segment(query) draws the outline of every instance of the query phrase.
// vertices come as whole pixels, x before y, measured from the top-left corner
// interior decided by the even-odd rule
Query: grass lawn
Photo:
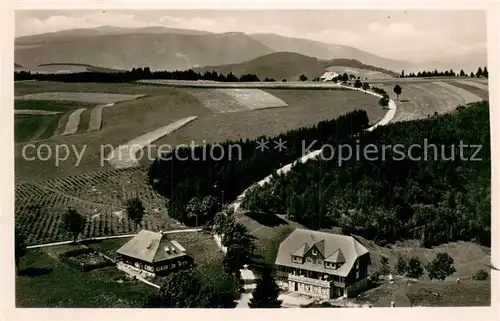
[[[488,91],[483,90],[479,88],[466,84],[465,84],[458,82],[451,82],[452,85],[466,90],[478,96],[484,100],[488,101],[489,99],[489,95]]]
[[[125,279],[123,273],[114,267],[108,267],[87,272],[81,272],[59,261],[56,254],[72,248],[68,246],[58,249],[49,248],[29,250],[22,260],[19,274],[16,278],[16,307],[37,307],[41,308],[52,307],[79,308],[137,308],[142,307],[144,297],[153,292],[153,288],[138,281],[125,281],[121,283],[117,283],[117,279]]]
[[[24,142],[28,142],[34,140],[50,138],[55,132],[58,126],[60,120],[63,114],[56,114],[52,115],[14,115],[14,139],[16,143]]]
[[[88,131],[90,119],[90,115],[91,109],[88,108],[82,112],[80,116],[80,120],[77,131],[79,133]]]
[[[75,110],[79,108],[92,107],[96,104],[68,101],[58,101],[36,100],[14,100],[14,110],[38,110],[55,111],[59,111],[66,112]]]

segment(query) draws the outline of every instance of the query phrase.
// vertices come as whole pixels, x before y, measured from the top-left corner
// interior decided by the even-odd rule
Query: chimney
[[[395,307],[395,302],[393,301],[391,301],[391,307]]]

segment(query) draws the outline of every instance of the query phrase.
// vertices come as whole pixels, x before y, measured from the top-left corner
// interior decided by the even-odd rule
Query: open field
[[[459,105],[463,105],[469,102],[482,100],[481,96],[477,95],[466,89],[452,85],[454,83],[434,82],[413,82],[406,84],[401,84],[403,90],[397,103],[398,108],[393,122],[419,119],[434,115],[436,112],[440,114],[452,111]],[[389,83],[375,83],[372,85],[384,89],[389,95],[396,103],[396,96],[393,90],[395,84],[399,82],[399,78],[397,82]]]
[[[374,96],[355,91],[319,90],[268,90],[267,92],[288,103],[289,107],[281,108],[273,108],[233,113],[216,114],[201,117],[177,131],[159,140],[155,144],[159,145],[166,144],[174,147],[178,142],[193,142],[200,144],[204,142],[213,143],[228,140],[235,140],[258,137],[262,135],[272,136],[298,127],[315,125],[321,120],[332,119],[356,109],[363,109],[367,111],[370,121],[375,122],[383,117],[385,113],[377,104],[377,100]],[[142,160],[141,164],[146,164],[146,160]],[[152,148],[153,152],[156,156],[156,151]]]
[[[95,105],[91,103],[80,102],[66,101],[58,101],[36,100],[20,100],[16,99],[14,102],[14,111],[21,110],[37,110],[42,111],[61,112],[65,112],[72,111],[79,108],[91,107]]]
[[[452,84],[452,85],[463,89],[478,96],[483,100],[489,101],[489,97],[488,84],[485,85],[478,82],[469,82],[472,84],[482,85],[483,87],[479,88],[479,87],[464,83],[462,82],[454,81],[449,83]]]
[[[20,110],[14,110],[14,115],[38,115],[42,116],[59,114],[63,112],[56,111],[40,110],[36,110],[22,109]]]
[[[367,291],[360,296],[359,301],[364,303],[369,302],[375,307],[390,307],[391,301],[395,303],[396,307],[456,307],[479,306],[489,306],[491,303],[491,282],[488,280],[484,281],[466,280],[462,280],[459,285],[454,281],[423,281],[413,282],[409,285],[399,280],[393,284],[385,283],[376,288]]]
[[[332,66],[327,68],[328,71],[333,71],[341,75],[345,73],[349,75],[351,74],[357,77],[361,77],[359,78],[364,81],[366,79],[369,81],[373,79],[392,79],[396,78],[391,75],[377,71],[348,67],[340,66]]]
[[[198,117],[195,116],[185,118],[181,119],[161,128],[138,137],[120,146],[108,155],[109,163],[116,169],[133,167],[139,165],[138,159],[136,157],[137,153],[143,149],[143,148],[157,140],[181,128],[187,124],[193,121]]]
[[[132,95],[116,94],[96,92],[92,93],[92,92],[83,93],[77,92],[43,92],[39,93],[33,94],[28,94],[21,96],[16,96],[15,99],[24,100],[37,100],[60,101],[71,101],[89,103],[103,104],[110,103],[115,103],[128,100],[132,100],[137,99],[142,97],[142,95]]]
[[[51,137],[54,133],[58,126],[59,121],[63,115],[59,114],[43,115],[24,114],[18,115],[20,114],[15,115],[14,120],[14,140],[16,143],[27,142],[40,139],[45,139]]]
[[[57,253],[66,251],[77,247],[73,245],[59,247],[29,250],[22,260],[19,274],[16,278],[16,307],[36,307],[43,308],[54,307],[75,308],[79,307],[96,308],[116,308],[141,307],[145,296],[152,292],[152,288],[139,281],[131,281],[126,279],[123,273],[113,266],[94,270],[86,272],[82,272],[62,262],[58,258]]]
[[[489,91],[489,88],[487,83],[477,82],[479,81],[461,80],[457,80],[456,82],[471,86],[476,87],[484,91]]]
[[[194,96],[206,107],[216,113],[228,113],[245,111],[257,109],[276,107],[284,107],[288,106],[287,103],[272,95],[260,89],[232,89],[222,88],[220,89],[205,89],[189,90],[188,92]]]
[[[71,239],[70,235],[61,229],[61,217],[69,207],[77,208],[80,213],[86,217],[87,221],[81,237],[85,238],[132,233],[140,229],[127,218],[124,204],[129,198],[140,197],[147,211],[142,223],[144,228],[155,230],[179,229],[183,227],[180,223],[170,218],[167,214],[164,198],[155,193],[146,181],[145,167],[136,169],[107,171],[73,177],[61,178],[36,183],[16,184],[15,220],[27,237],[28,245],[61,241]],[[33,207],[38,205],[40,209]]]
[[[44,89],[56,92],[80,92],[95,93],[99,90],[103,92],[137,95],[142,94],[148,95],[140,99],[125,101],[103,109],[101,130],[88,132],[81,125],[76,135],[61,136],[68,121],[68,115],[62,115],[60,122],[59,129],[54,137],[43,142],[54,150],[57,145],[64,144],[74,146],[80,150],[86,145],[84,155],[77,167],[78,157],[71,152],[67,160],[54,167],[54,161],[26,160],[22,154],[23,144],[16,144],[16,181],[42,180],[83,174],[96,171],[103,171],[113,168],[105,161],[101,164],[101,156],[109,154],[110,149],[101,150],[101,145],[109,145],[115,147],[165,126],[180,119],[191,116],[198,116],[197,120],[157,141],[157,144],[167,143],[173,146],[183,143],[200,142],[204,141],[219,142],[228,139],[252,138],[262,135],[274,135],[284,131],[302,126],[314,125],[321,120],[334,118],[355,109],[366,109],[371,120],[375,121],[383,116],[384,112],[377,104],[376,97],[348,90],[271,90],[267,92],[285,102],[290,107],[253,110],[237,113],[215,114],[189,93],[199,89],[175,88],[164,86],[156,86],[133,84],[79,84],[48,82],[15,84],[16,95],[21,95],[40,92]],[[35,155],[37,151],[29,147],[26,151],[27,158]]]

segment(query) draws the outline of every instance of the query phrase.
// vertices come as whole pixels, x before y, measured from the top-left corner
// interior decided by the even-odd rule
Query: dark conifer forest
[[[171,153],[156,160],[149,169],[149,180],[155,190],[169,199],[168,203],[169,215],[187,224],[195,224],[188,217],[186,206],[193,197],[202,198],[210,194],[220,199],[224,196],[224,203],[232,202],[245,189],[274,171],[302,156],[303,151],[313,144],[311,149],[319,149],[322,144],[333,143],[354,135],[360,132],[368,127],[369,121],[366,111],[356,110],[333,120],[321,121],[315,127],[295,129],[272,138],[263,136],[253,140],[221,142],[220,147],[209,145],[191,148],[180,148]],[[274,141],[286,141],[286,149],[279,150],[274,148]],[[268,141],[267,148],[259,149],[258,142],[262,141]]]
[[[470,240],[489,245],[490,241],[491,192],[490,185],[490,139],[488,102],[482,102],[459,107],[453,114],[435,116],[422,120],[395,123],[378,128],[372,132],[362,132],[358,138],[346,138],[343,143],[351,145],[354,152],[357,145],[362,152],[370,143],[378,147],[378,152],[364,153],[358,160],[354,157],[340,165],[337,159],[312,161],[297,165],[286,175],[281,175],[262,187],[252,188],[242,205],[246,209],[259,212],[288,214],[289,218],[313,229],[341,227],[344,233],[351,233],[372,239],[381,244],[392,243],[399,240],[411,238],[420,239],[423,246],[431,246],[457,240]],[[385,160],[382,151],[384,145],[394,147],[385,151]],[[463,147],[460,155],[460,143],[473,147]],[[414,144],[421,146],[411,148],[411,154],[406,151]],[[366,150],[376,150],[372,145]]]

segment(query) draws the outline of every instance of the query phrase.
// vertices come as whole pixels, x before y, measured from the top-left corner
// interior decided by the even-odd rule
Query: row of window
[[[321,259],[316,259],[315,263],[318,265],[324,265],[325,268],[329,268],[334,270],[338,268],[338,267],[337,263],[327,262],[325,262]],[[292,259],[293,262],[302,264],[303,262],[303,257],[293,256]],[[313,263],[313,259],[310,257],[306,257],[306,262],[309,263]]]
[[[178,261],[176,266],[176,263],[177,262],[174,262],[169,265],[167,265],[156,267],[156,271],[168,270],[170,265],[170,268],[175,268],[177,266],[180,267],[188,264],[188,262],[186,261]]]

